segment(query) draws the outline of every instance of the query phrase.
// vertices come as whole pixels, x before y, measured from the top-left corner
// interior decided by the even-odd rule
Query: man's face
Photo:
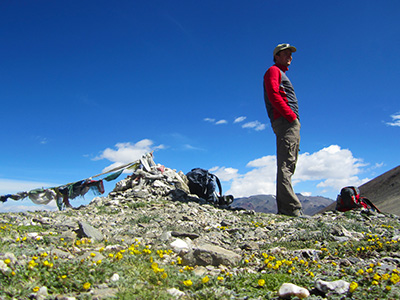
[[[286,49],[281,51],[275,56],[276,63],[287,67],[291,64],[292,58],[292,52],[290,49]]]

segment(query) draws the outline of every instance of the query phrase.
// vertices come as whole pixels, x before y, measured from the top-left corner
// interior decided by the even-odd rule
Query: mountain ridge
[[[275,195],[260,194],[258,195],[254,195],[247,197],[241,197],[234,200],[231,206],[238,208],[243,208],[249,210],[253,210],[257,212],[270,213],[277,213],[277,208]],[[299,193],[295,195],[297,195],[302,205],[303,209],[303,213],[306,215],[313,215],[317,213],[321,210],[335,202],[332,199],[321,196],[305,196]]]

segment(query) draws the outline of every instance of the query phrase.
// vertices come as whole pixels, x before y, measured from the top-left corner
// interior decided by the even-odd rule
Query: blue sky
[[[211,169],[222,179],[224,190],[236,197],[275,192],[275,137],[266,114],[263,97],[262,80],[264,73],[272,65],[272,51],[278,43],[291,43],[298,48],[287,74],[294,86],[299,102],[302,128],[300,157],[293,181],[296,192],[335,198],[341,187],[348,185],[359,185],[397,166],[400,128],[400,106],[397,92],[400,75],[400,59],[397,51],[400,47],[400,1],[390,1],[218,1],[42,1],[0,1],[0,10],[1,104],[0,195],[44,187],[51,187],[81,180],[101,172],[111,165],[135,160],[147,151],[154,151],[155,162],[186,173],[195,167]],[[0,211],[38,209],[28,200],[10,201],[0,205]],[[106,186],[109,193],[116,182]]]

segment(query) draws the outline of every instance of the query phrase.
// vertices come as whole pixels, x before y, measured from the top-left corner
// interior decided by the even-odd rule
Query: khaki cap
[[[292,53],[293,52],[295,52],[298,50],[293,46],[289,44],[285,43],[283,44],[281,44],[277,45],[273,52],[273,56],[274,56],[279,52],[286,49],[290,49]]]

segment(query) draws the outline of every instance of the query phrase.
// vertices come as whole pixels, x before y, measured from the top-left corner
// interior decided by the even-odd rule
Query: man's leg
[[[296,195],[292,187],[291,178],[295,171],[298,156],[300,139],[300,122],[297,120],[291,123],[282,117],[273,122],[273,127],[277,140],[277,186],[276,195],[278,210],[278,214],[281,214],[297,216],[301,214],[301,204]]]

